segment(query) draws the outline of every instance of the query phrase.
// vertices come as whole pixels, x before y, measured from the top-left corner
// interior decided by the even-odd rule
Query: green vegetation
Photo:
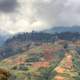
[[[58,76],[63,78],[63,80],[80,80],[80,55],[76,53],[75,54],[76,50],[77,49],[72,50],[73,52],[74,53],[69,52],[71,51],[71,47],[70,50],[67,43],[66,45],[63,43],[59,43],[61,44],[57,43],[58,44],[51,43],[43,43],[39,45],[31,45],[31,48],[29,50],[25,49],[25,51],[21,51],[21,52],[13,56],[7,57],[9,58],[4,59],[1,61],[0,62],[0,68],[3,68],[9,70],[10,74],[11,74],[9,79],[9,77],[6,79],[2,77],[4,75],[0,75],[0,80],[57,80],[56,77],[58,77]],[[70,60],[71,67],[67,67],[67,63],[69,63]],[[58,70],[56,69],[59,68]],[[69,61],[67,60],[69,59]]]

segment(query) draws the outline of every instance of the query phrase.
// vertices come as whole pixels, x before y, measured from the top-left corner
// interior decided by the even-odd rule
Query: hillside
[[[53,34],[54,33],[68,32],[73,32],[71,33],[80,32],[80,26],[55,26],[57,27],[53,27],[50,29],[44,30],[44,32],[51,33]]]
[[[4,43],[11,35],[5,32],[0,31],[0,46],[3,46]]]
[[[28,50],[33,47],[37,45],[40,45],[44,43],[55,43],[55,41],[63,40],[66,41],[76,41],[80,40],[80,33],[65,32],[52,34],[40,32],[32,32],[30,33],[21,33],[17,34],[10,38],[5,41],[3,46],[1,47],[0,48],[0,60],[5,59],[3,58],[7,58],[16,54],[18,54],[25,51],[26,50]],[[79,47],[78,50],[79,52]]]
[[[0,68],[3,72],[5,69],[5,74],[7,70],[10,75],[7,77],[10,80],[80,80],[80,47],[80,33],[65,32],[52,34],[39,32],[33,32],[29,33],[23,33],[14,35],[12,38],[7,39],[3,46],[0,49]],[[0,75],[1,80],[4,76],[6,75],[2,76],[2,72]]]
[[[60,77],[62,80],[79,80],[80,79],[79,75],[80,77],[80,69],[79,71],[80,67],[80,63],[78,59],[79,59],[79,56],[76,52],[76,55],[74,50],[71,50],[67,53],[66,53],[64,58],[63,59],[58,65],[55,69],[55,70],[57,73],[55,77],[56,80],[59,80]]]
[[[70,41],[59,40],[54,43],[48,42],[49,43],[44,43],[33,46],[27,50],[20,52],[18,53],[20,54],[16,54],[13,56],[11,56],[5,59],[0,62],[0,68],[3,68],[10,71],[11,75],[9,79],[12,80],[40,80],[40,79],[43,80],[78,80],[80,79],[79,74],[80,76],[80,56],[78,52],[77,51],[77,46],[79,49],[80,45],[80,41],[78,41],[74,42]],[[65,44],[66,42],[67,46],[65,48]]]

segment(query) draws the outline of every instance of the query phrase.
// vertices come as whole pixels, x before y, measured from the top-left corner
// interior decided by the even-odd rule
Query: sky
[[[33,30],[42,30],[57,26],[65,26],[80,25],[80,0],[0,0],[0,31],[12,33],[13,34],[19,32],[31,32]]]

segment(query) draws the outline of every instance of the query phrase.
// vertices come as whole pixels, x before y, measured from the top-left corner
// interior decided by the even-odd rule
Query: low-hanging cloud
[[[64,25],[65,26],[80,25],[80,1],[78,0],[0,0],[0,16],[1,14],[0,19],[0,30],[7,31],[11,33],[21,32],[28,31],[28,32],[34,30],[40,30],[48,28],[55,26],[60,26]],[[8,14],[5,13],[7,12]]]

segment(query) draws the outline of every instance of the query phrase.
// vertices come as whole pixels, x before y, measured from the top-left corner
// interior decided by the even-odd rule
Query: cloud
[[[18,6],[16,13],[14,10],[11,14],[10,11],[7,15],[6,12],[0,13],[1,17],[0,15],[0,22],[1,20],[0,25],[1,27],[0,28],[1,30],[10,32],[11,33],[22,32],[26,31],[24,32],[28,31],[29,32],[33,30],[39,30],[46,29],[47,23],[46,24],[45,20],[40,19],[36,16],[34,8],[36,8],[32,6],[35,6],[33,4],[35,3],[31,0],[20,0],[22,1],[18,0],[17,1],[19,5],[19,8]]]
[[[0,0],[0,12],[13,12],[16,8],[18,5],[17,1],[15,0]]]
[[[39,0],[41,1],[33,0],[35,1],[34,5],[35,3],[34,7],[35,7],[36,14],[38,17],[39,18],[46,21],[49,25],[50,26],[69,26],[76,25],[80,25],[80,0]]]
[[[65,26],[80,25],[80,1],[78,0],[0,0],[0,30],[7,31],[11,33],[22,32],[27,31],[29,32],[33,30],[40,30],[48,28],[55,26],[59,26],[63,25]],[[7,12],[8,14],[5,13]]]

